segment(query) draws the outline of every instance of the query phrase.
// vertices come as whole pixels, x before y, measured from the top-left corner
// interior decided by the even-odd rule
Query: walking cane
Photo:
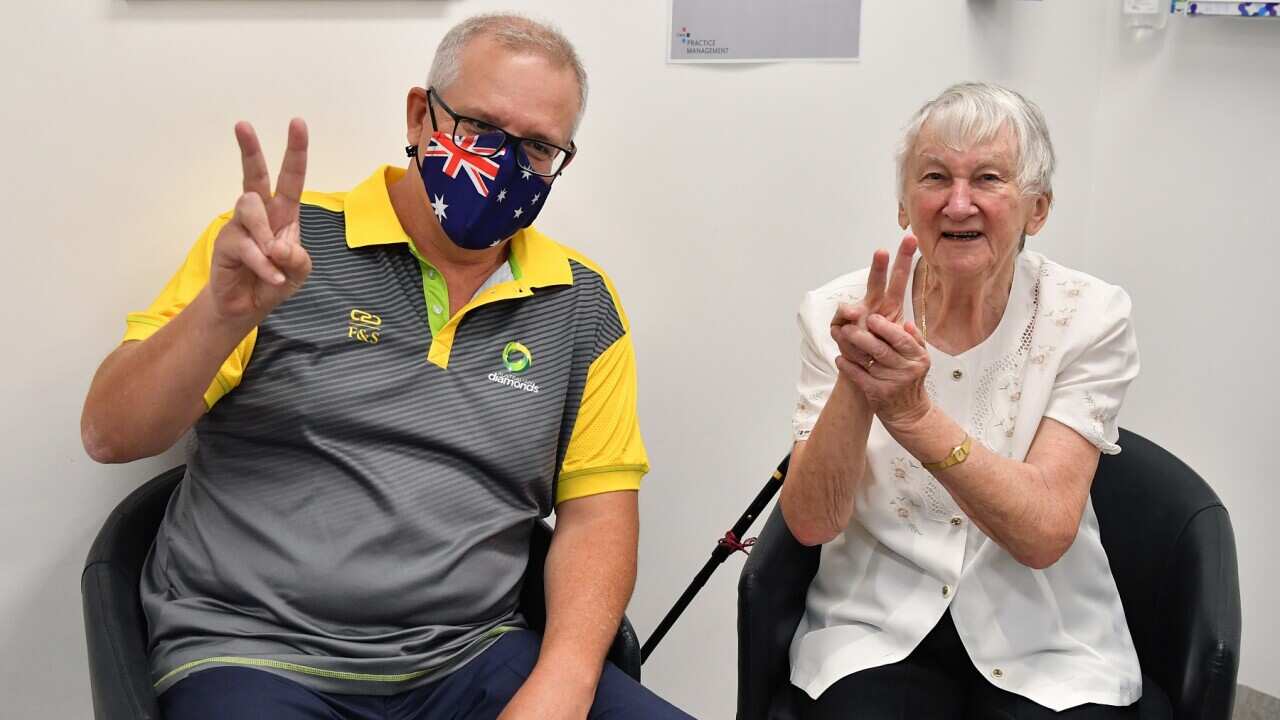
[[[645,661],[717,568],[731,555],[740,550],[746,553],[748,548],[755,544],[755,538],[741,540],[755,520],[778,491],[784,480],[787,472],[790,456],[788,455],[781,462],[768,481],[734,525],[718,541],[710,557],[641,648],[641,664]]]

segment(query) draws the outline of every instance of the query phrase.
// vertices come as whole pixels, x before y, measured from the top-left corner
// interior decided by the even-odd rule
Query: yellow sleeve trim
[[[130,313],[126,319],[126,330],[122,342],[146,340],[185,309],[208,283],[214,243],[219,232],[232,217],[227,213],[218,217],[208,226],[188,253],[183,263],[146,311]],[[204,394],[205,405],[209,408],[238,385],[251,355],[256,339],[256,327],[242,340],[223,363]]]
[[[237,387],[241,380],[246,365],[255,345],[257,329],[253,328],[224,362],[203,395],[206,409],[211,409],[217,401]],[[121,342],[144,341],[164,326],[166,320],[153,318],[140,313],[131,313],[127,319],[127,330]]]
[[[647,465],[625,465],[609,467],[583,469],[561,475],[557,484],[556,499],[557,504],[573,499],[611,492],[622,491],[636,491],[640,488],[642,477],[648,470]]]

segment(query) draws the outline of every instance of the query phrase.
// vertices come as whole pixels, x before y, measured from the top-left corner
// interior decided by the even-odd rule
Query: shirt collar
[[[349,248],[412,242],[400,223],[390,200],[388,186],[402,178],[406,172],[405,168],[383,165],[349,193],[344,201],[346,241]],[[568,256],[561,246],[531,226],[517,232],[510,240],[509,248],[520,271],[519,284],[531,288],[573,284],[573,278]]]

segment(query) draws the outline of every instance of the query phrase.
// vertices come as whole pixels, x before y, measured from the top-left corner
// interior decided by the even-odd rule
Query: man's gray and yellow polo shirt
[[[227,665],[252,666],[287,675],[321,691],[390,694],[438,677],[483,650],[501,631],[523,625],[516,606],[533,523],[566,499],[638,487],[648,464],[637,425],[634,358],[627,321],[608,278],[591,262],[529,228],[511,238],[509,268],[451,318],[443,278],[415,253],[392,208],[386,187],[404,172],[386,166],[348,194],[304,194],[300,240],[314,261],[305,285],[243,340],[221,368],[205,396],[210,409],[196,425],[185,479],[171,501],[145,569],[140,591],[149,626],[152,673],[160,692],[195,670]],[[126,340],[143,340],[183,309],[207,282],[214,239],[229,215],[211,224],[149,311],[129,315]]]

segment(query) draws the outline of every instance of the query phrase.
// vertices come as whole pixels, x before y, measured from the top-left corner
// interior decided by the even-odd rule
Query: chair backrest
[[[1166,450],[1135,433],[1122,429],[1119,442],[1124,452],[1102,458],[1092,486],[1091,495],[1102,538],[1143,670],[1167,693],[1178,718],[1229,718],[1234,694],[1241,630],[1240,603],[1236,549],[1230,519],[1218,496],[1196,472]]]
[[[779,506],[775,505],[748,556],[740,576],[738,590],[738,720],[793,720],[796,710],[791,704],[789,650],[793,635],[803,612],[808,587],[818,568],[821,548],[804,546],[796,540],[785,523]]]
[[[1163,449],[1135,433],[1121,429],[1122,454],[1102,457],[1090,492],[1106,550],[1143,670],[1170,697],[1177,719],[1229,718],[1234,694],[1240,639],[1240,604],[1235,545],[1229,517],[1217,496],[1193,470]],[[804,547],[794,539],[776,506],[743,568],[739,584],[739,661],[738,720],[779,720],[793,717],[789,699],[789,643],[803,611],[805,594],[818,565],[819,549]]]
[[[89,551],[81,582],[94,713],[96,718],[148,720],[160,717],[149,671],[147,631],[139,594],[141,572],[170,499],[185,474],[185,466],[177,466],[142,485],[121,501],[108,517]],[[543,574],[553,529],[540,519],[534,523],[529,560],[520,595],[520,609],[531,629],[544,630],[546,617]],[[640,642],[628,619],[624,616],[607,658],[638,681],[640,676]]]

